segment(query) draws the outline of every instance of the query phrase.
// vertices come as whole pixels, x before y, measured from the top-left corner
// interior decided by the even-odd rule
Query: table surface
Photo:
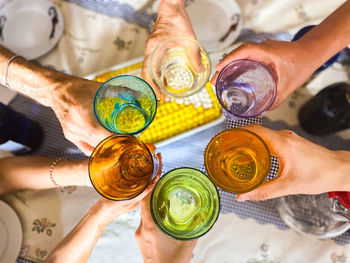
[[[143,47],[148,35],[147,27],[155,16],[150,9],[144,13],[136,11],[143,8],[147,0],[123,1],[104,1],[54,0],[65,17],[65,33],[56,48],[48,54],[39,59],[40,63],[74,75],[84,76],[143,55]],[[299,235],[285,226],[276,213],[273,201],[257,203],[237,204],[232,197],[232,210],[221,214],[213,229],[200,239],[193,255],[193,262],[349,262],[350,246],[341,240],[319,240]],[[94,190],[86,187],[70,187],[63,190],[55,189],[43,191],[20,191],[3,197],[17,212],[22,222],[24,237],[20,257],[39,262],[43,261],[55,246],[75,225],[98,197]],[[283,3],[277,0],[265,1],[259,0],[249,1],[239,0],[244,16],[244,28],[238,41],[252,41],[257,42],[269,38],[289,40],[296,30],[308,24],[316,24],[340,4],[341,0],[331,2],[325,1],[307,0],[302,3],[296,0]],[[276,129],[287,128],[331,149],[339,149],[350,150],[350,131],[348,130],[322,138],[308,136],[299,128],[297,120],[297,111],[301,105],[321,88],[336,81],[348,80],[349,71],[347,66],[337,63],[320,75],[306,87],[298,90],[279,108],[267,114],[263,121],[264,126]],[[120,218],[108,226],[91,255],[89,262],[110,262],[116,259],[121,262],[141,262],[141,257],[133,236],[139,222],[139,212],[136,211]],[[9,104],[14,108],[27,114],[44,124],[46,136],[43,146],[37,154],[48,156],[66,157],[78,159],[84,158],[83,154],[69,142],[64,139],[61,128],[52,111],[22,96],[18,96]],[[201,167],[203,162],[203,151],[210,138],[226,127],[224,123],[160,148],[163,156],[164,171],[181,166]],[[213,65],[224,54],[232,49],[232,47],[212,55]],[[36,231],[38,224],[51,232]],[[82,20],[87,25],[88,31],[81,28]],[[6,98],[0,89],[0,100]],[[284,19],[279,17],[282,12]]]

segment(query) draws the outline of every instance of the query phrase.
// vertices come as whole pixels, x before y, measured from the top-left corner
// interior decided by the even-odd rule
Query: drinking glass
[[[198,92],[205,86],[209,79],[211,72],[211,63],[208,55],[205,50],[196,40],[186,37],[177,36],[177,37],[168,38],[159,44],[154,50],[151,56],[149,67],[150,75],[153,82],[158,89],[165,94],[174,97],[186,97]]]
[[[89,161],[89,176],[92,184],[99,194],[111,200],[128,200],[133,198],[140,194],[148,185],[152,179],[157,174],[159,167],[159,162],[155,153],[151,152],[143,142],[131,135],[112,135],[101,142],[94,150]]]
[[[102,84],[95,96],[94,103],[94,111],[97,118],[101,125],[112,133],[125,134],[136,134],[141,132],[148,127],[155,117],[157,106],[157,100],[154,92],[147,82],[135,76],[127,75],[122,75],[115,77]]]
[[[219,212],[219,196],[216,187],[210,179],[204,174],[198,170],[191,168],[179,168],[168,172],[158,181],[152,193],[150,204],[152,217],[156,225],[166,234],[176,239],[185,240],[195,239],[203,235],[209,231],[217,219]]]
[[[231,62],[223,68],[218,77],[216,83],[216,91],[217,97],[226,114],[233,119],[254,117],[258,116],[269,109],[273,105],[277,93],[276,82],[274,77],[267,67],[260,63],[252,60],[244,59]]]
[[[223,131],[211,139],[205,150],[205,167],[209,176],[217,186],[226,191],[234,193],[241,193],[248,192],[258,187],[264,180],[270,171],[271,161],[270,151],[264,141],[259,136],[252,132],[241,128],[236,128]]]

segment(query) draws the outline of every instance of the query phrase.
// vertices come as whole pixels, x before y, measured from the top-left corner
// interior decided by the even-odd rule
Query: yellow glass
[[[217,186],[226,191],[236,193],[241,193],[248,192],[258,187],[264,180],[270,171],[271,161],[271,157],[270,152],[265,142],[256,134],[250,131],[239,128],[223,131],[211,139],[205,150],[205,167],[208,174]]]
[[[109,199],[116,200],[126,200],[134,198],[142,192],[148,185],[152,178],[158,171],[158,160],[155,154],[152,153],[143,142],[130,135],[115,135],[107,138],[100,143],[94,150],[90,158],[89,165],[89,175],[93,186],[101,195]]]

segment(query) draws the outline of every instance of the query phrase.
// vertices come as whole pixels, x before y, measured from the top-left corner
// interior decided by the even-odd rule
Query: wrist
[[[350,152],[346,151],[335,151],[334,153],[334,157],[335,161],[333,166],[334,171],[331,171],[334,175],[329,175],[335,182],[333,187],[333,191],[345,191],[350,192]]]
[[[160,5],[174,5],[183,6],[184,8],[185,4],[185,0],[161,0],[160,3]]]
[[[90,208],[89,212],[88,212],[90,217],[94,217],[96,221],[103,231],[103,228],[104,230],[106,226],[117,218],[118,217],[111,217],[109,211],[105,205],[101,202],[101,198]]]
[[[28,61],[22,57],[18,57],[12,61],[8,68],[7,80],[9,85],[12,89],[24,94],[41,103],[47,106],[51,106],[55,92],[61,84],[67,82],[71,77],[62,73],[42,67],[34,63]],[[1,69],[2,77],[4,77],[5,68],[8,60],[8,55],[13,53],[4,52],[0,59],[0,63],[4,69]]]

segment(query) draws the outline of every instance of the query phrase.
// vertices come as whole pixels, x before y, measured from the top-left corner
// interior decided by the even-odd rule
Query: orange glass
[[[270,151],[264,141],[256,134],[247,130],[238,128],[223,131],[211,139],[205,150],[205,167],[209,176],[217,186],[226,191],[236,193],[241,193],[248,192],[258,187],[264,180],[270,171],[271,161]]]
[[[131,135],[113,135],[102,141],[94,150],[90,158],[89,165],[89,175],[93,186],[101,195],[109,199],[116,200],[128,200],[133,198],[140,194],[148,185],[152,178],[157,174],[159,166],[158,160],[155,154],[150,151],[144,143]]]

